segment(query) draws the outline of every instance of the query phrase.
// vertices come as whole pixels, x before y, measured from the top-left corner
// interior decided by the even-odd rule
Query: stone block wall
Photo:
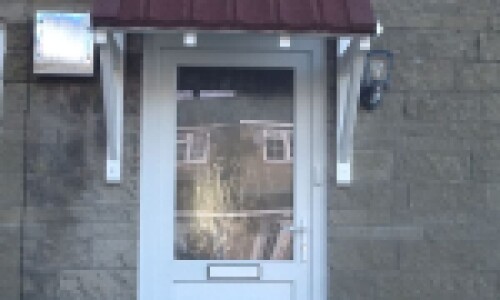
[[[377,16],[386,28],[384,34],[373,42],[372,49],[390,49],[395,55],[394,75],[390,92],[386,94],[382,108],[373,112],[359,112],[355,136],[354,185],[347,189],[331,188],[329,203],[329,261],[330,277],[329,298],[333,300],[381,299],[498,299],[500,292],[500,267],[499,263],[500,229],[500,146],[500,59],[499,2],[495,0],[465,1],[461,0],[447,1],[421,0],[416,1],[386,0],[372,0]],[[333,185],[334,171],[331,167]]]
[[[92,1],[48,1],[0,0],[0,15],[7,23],[7,53],[5,59],[5,120],[0,126],[0,273],[0,299],[46,300],[51,299],[136,299],[137,244],[138,236],[138,187],[140,80],[142,57],[140,43],[132,35],[129,42],[131,49],[127,55],[127,72],[125,98],[125,116],[124,183],[119,186],[106,185],[104,180],[105,146],[105,134],[102,95],[98,68],[94,78],[38,78],[31,75],[32,35],[32,17],[34,9],[89,9]]]
[[[500,294],[500,24],[500,11],[497,0],[417,0],[372,0],[378,17],[385,26],[385,34],[373,42],[372,48],[392,50],[395,54],[395,68],[391,91],[385,95],[382,107],[374,112],[359,112],[355,136],[355,181],[351,188],[340,189],[335,186],[334,154],[335,144],[335,113],[330,107],[330,126],[329,245],[329,300],[440,299],[497,299]],[[33,8],[89,8],[90,0],[55,1],[0,0],[0,18],[7,20],[8,46],[6,61],[5,118],[0,127],[0,274],[9,274],[0,276],[0,299],[30,300],[67,299],[136,299],[138,217],[139,117],[142,50],[140,36],[129,35],[125,100],[125,147],[124,184],[118,187],[104,184],[105,135],[99,76],[88,79],[44,79],[31,77],[31,19]]]

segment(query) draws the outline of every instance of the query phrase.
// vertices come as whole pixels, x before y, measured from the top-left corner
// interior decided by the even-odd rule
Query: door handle
[[[286,226],[281,228],[283,230],[298,233],[304,233],[306,231],[306,227],[300,226]]]
[[[299,247],[300,251],[300,260],[305,263],[308,259],[308,242],[307,227],[303,226],[304,222],[302,221],[301,221],[299,226],[287,226],[281,227],[282,230],[287,231],[294,233],[300,233]]]

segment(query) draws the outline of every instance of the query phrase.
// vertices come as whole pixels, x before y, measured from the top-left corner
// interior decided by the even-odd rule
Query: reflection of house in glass
[[[177,225],[176,258],[181,259],[233,259],[237,260],[258,259],[292,259],[292,238],[290,232],[283,228],[292,225],[293,212],[293,70],[276,70],[272,79],[259,76],[274,71],[260,70],[208,68],[181,68],[179,79],[182,92],[180,96],[190,95],[182,85],[184,79],[193,85],[203,78],[199,73],[212,72],[209,81],[220,80],[219,84],[228,72],[241,78],[237,82],[245,82],[247,91],[234,89],[229,82],[217,92],[218,86],[207,86],[210,97],[201,98],[200,90],[191,88],[193,96],[180,98],[178,104],[177,181]],[[191,69],[196,69],[197,80],[189,81]],[[258,110],[258,115],[252,110],[246,110],[245,106]]]

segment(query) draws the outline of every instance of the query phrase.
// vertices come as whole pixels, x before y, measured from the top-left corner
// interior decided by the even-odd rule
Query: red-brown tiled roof
[[[376,29],[376,24],[370,0],[94,0],[93,18],[94,26],[99,27],[154,27],[171,29],[178,28],[189,28],[203,30],[242,30],[259,31],[263,30],[303,32],[352,33],[374,33]]]

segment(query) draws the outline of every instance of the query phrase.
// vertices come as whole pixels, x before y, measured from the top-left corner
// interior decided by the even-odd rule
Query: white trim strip
[[[7,45],[6,44],[6,28],[4,24],[0,23],[0,125],[3,120],[4,116],[4,61],[6,50]]]
[[[274,215],[278,215],[284,217],[292,217],[293,215],[292,210],[253,210],[231,211],[218,213],[197,211],[177,210],[177,217],[195,217],[199,218],[201,217],[212,218],[216,217],[225,218],[246,218],[255,217],[259,218],[265,216]]]
[[[101,73],[104,101],[104,108],[106,120],[107,142],[106,182],[110,183],[120,183],[122,170],[121,166],[122,162],[123,134],[123,100],[124,78],[124,65],[125,35],[122,33],[108,33],[107,43],[101,46]]]
[[[209,265],[207,272],[207,279],[214,280],[219,280],[223,279],[227,280],[231,279],[235,280],[248,279],[253,279],[258,280],[261,276],[261,269],[259,265],[213,265]]]

